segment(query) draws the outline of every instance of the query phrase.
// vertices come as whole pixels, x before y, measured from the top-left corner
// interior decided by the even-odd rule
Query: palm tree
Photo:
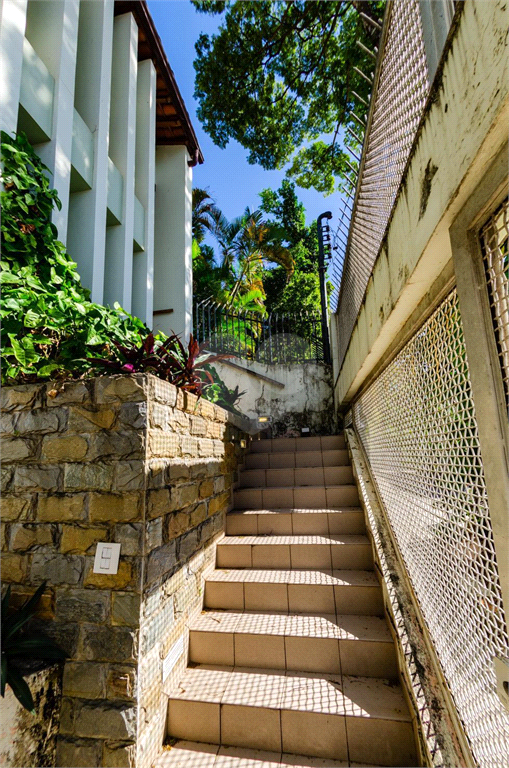
[[[192,235],[198,244],[202,243],[205,237],[206,231],[215,234],[223,219],[223,215],[215,203],[214,199],[210,196],[208,191],[200,188],[194,188],[192,192]]]

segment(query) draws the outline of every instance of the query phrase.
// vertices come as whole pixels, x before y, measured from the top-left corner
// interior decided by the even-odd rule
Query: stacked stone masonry
[[[64,669],[60,735],[57,750],[57,766],[150,766],[163,741],[165,724],[165,693],[186,666],[188,619],[202,608],[203,574],[215,564],[215,541],[224,529],[224,515],[230,507],[231,492],[244,452],[239,439],[247,437],[237,422],[222,409],[149,375],[134,375],[55,384],[6,387],[2,390],[2,580],[13,585],[13,601],[20,602],[44,580],[49,584],[41,603],[39,619],[70,655]],[[117,575],[96,574],[92,569],[98,541],[122,544]],[[185,647],[163,683],[162,661],[179,638]]]

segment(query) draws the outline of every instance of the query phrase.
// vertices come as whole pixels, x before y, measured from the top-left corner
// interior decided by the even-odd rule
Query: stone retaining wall
[[[20,601],[45,579],[48,583],[39,618],[70,655],[64,669],[62,714],[57,757],[58,766],[149,766],[163,741],[166,706],[163,691],[162,661],[178,639],[184,638],[184,650],[163,684],[172,685],[186,661],[186,624],[191,614],[201,609],[203,573],[214,564],[215,541],[222,532],[237,468],[244,454],[239,439],[247,437],[224,410],[149,375],[132,375],[53,385],[27,385],[2,389],[3,466],[2,471],[2,579],[13,584],[13,598]],[[94,552],[99,540],[122,543],[118,574],[106,575],[93,573]]]

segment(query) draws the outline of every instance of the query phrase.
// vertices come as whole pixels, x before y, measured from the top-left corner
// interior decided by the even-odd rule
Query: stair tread
[[[369,540],[367,536],[359,534],[348,534],[322,535],[316,534],[302,535],[298,534],[284,535],[266,534],[268,535],[243,535],[227,536],[218,543],[218,546],[259,545],[339,545],[364,545],[369,546]]]
[[[314,758],[292,754],[239,748],[206,743],[185,741],[181,740],[176,742],[173,746],[165,748],[155,761],[154,768],[241,768],[283,768],[287,766],[293,768],[349,768],[361,768],[380,768],[378,766],[335,760],[327,758]]]
[[[333,484],[331,483],[327,484],[303,485],[297,485],[257,486],[239,486],[234,490],[246,490],[250,491],[263,490],[275,491],[279,489],[287,489],[287,488],[300,490],[301,489],[325,489],[350,488],[357,488],[356,484],[354,482],[350,483]],[[252,471],[258,471],[257,469]]]
[[[227,514],[230,515],[267,515],[290,514],[337,514],[354,513],[363,514],[361,506],[343,506],[345,507],[317,508],[281,508],[259,509],[234,509]]]
[[[380,678],[368,678],[349,675],[329,675],[320,673],[288,672],[278,670],[238,667],[222,667],[210,665],[198,665],[187,668],[179,685],[171,695],[170,699],[196,701],[282,710],[301,711],[340,716],[369,718],[407,722],[411,720],[401,688],[398,683]]]
[[[275,583],[284,584],[284,583],[305,585],[307,584],[340,586],[345,585],[379,587],[379,583],[373,571],[363,570],[347,570],[339,569],[331,570],[325,569],[321,570],[297,569],[292,570],[276,569],[216,569],[207,576],[206,581]]]
[[[203,611],[190,625],[190,630],[200,632],[213,632],[243,634],[258,634],[280,636],[350,640],[393,643],[390,632],[383,618],[373,616],[322,614],[276,614],[272,612],[258,612],[214,611]]]

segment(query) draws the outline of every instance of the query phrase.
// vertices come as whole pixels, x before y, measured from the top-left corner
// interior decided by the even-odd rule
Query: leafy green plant
[[[23,134],[12,139],[3,131],[1,135],[2,171],[2,256],[1,267],[2,301],[0,316],[2,320],[1,345],[2,383],[29,382],[50,377],[56,378],[79,377],[89,368],[87,359],[101,352],[107,354],[111,342],[125,343],[134,342],[140,332],[148,331],[142,321],[127,314],[117,305],[113,308],[102,306],[89,301],[89,291],[83,288],[74,263],[57,237],[57,230],[50,220],[53,207],[61,208],[56,191],[50,188],[46,169]]]
[[[246,391],[240,391],[238,384],[234,389],[230,389],[223,381],[214,367],[209,364],[204,364],[203,369],[203,374],[208,374],[214,382],[207,386],[204,392],[204,397],[210,401],[234,413],[242,415],[240,411],[235,406],[244,394],[246,394]]]
[[[9,585],[1,602],[1,696],[5,697],[5,686],[9,685],[19,702],[29,711],[34,712],[34,701],[29,687],[16,665],[16,661],[33,660],[63,661],[67,655],[52,639],[46,636],[42,632],[26,629],[26,625],[36,612],[38,602],[46,587],[45,581],[30,598],[18,609],[9,611],[9,604],[11,596],[11,586]]]

